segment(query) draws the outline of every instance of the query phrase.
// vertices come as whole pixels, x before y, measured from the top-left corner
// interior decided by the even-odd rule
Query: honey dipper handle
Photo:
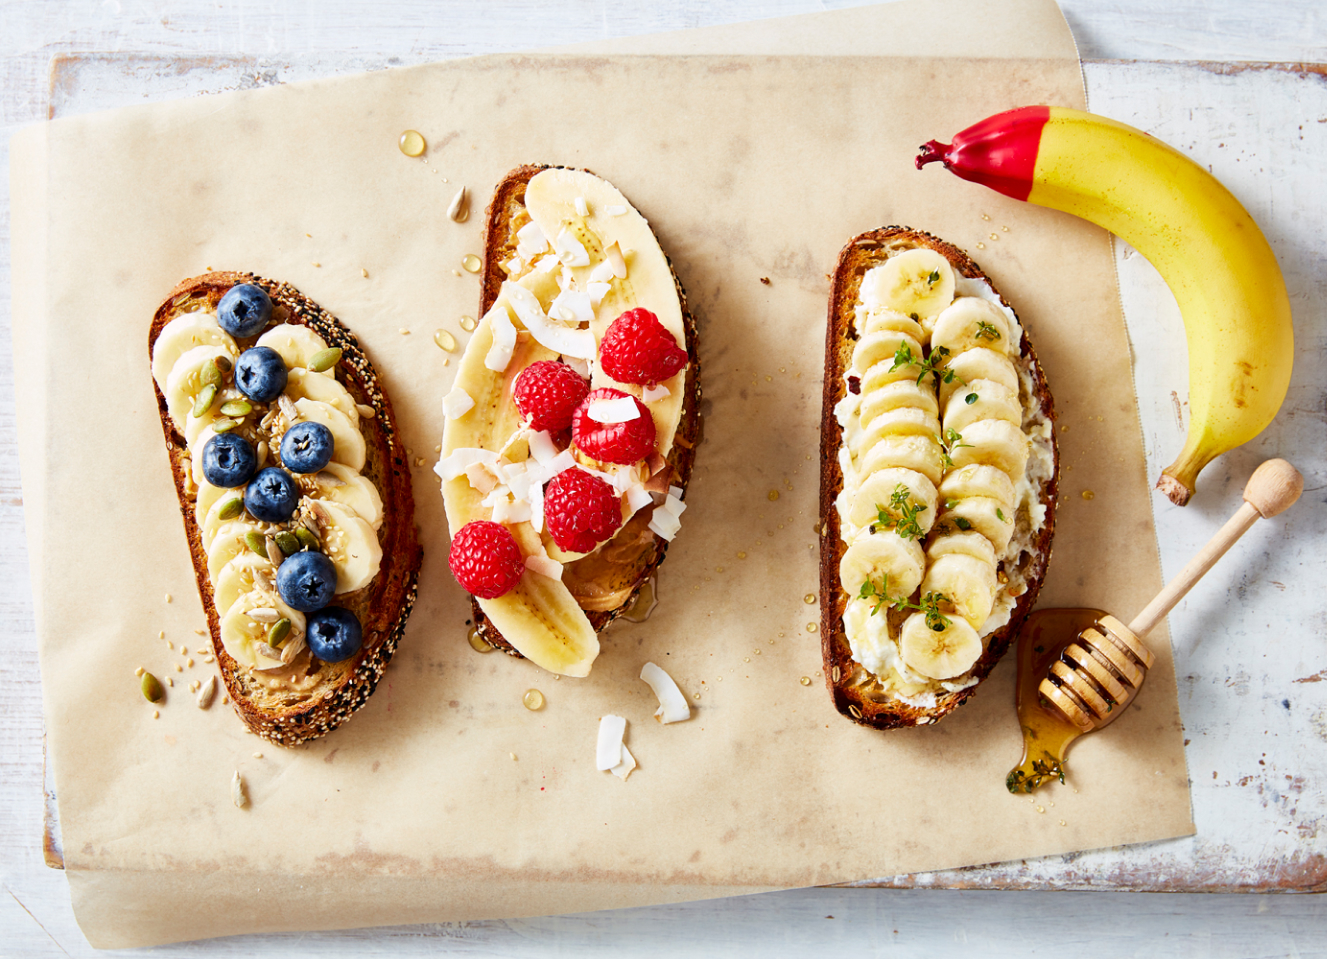
[[[1254,473],[1245,488],[1243,505],[1203,548],[1134,619],[1129,628],[1140,637],[1146,636],[1188,592],[1192,587],[1259,518],[1275,516],[1297,500],[1303,488],[1303,478],[1293,466],[1284,460],[1275,459],[1264,462]]]

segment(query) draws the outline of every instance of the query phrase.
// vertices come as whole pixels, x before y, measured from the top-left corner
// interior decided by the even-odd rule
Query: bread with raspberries
[[[481,315],[444,406],[448,411],[439,470],[453,543],[448,564],[472,597],[475,630],[487,643],[562,675],[586,675],[599,651],[598,633],[632,606],[677,534],[699,433],[700,372],[696,325],[675,272],[645,219],[616,188],[588,171],[524,165],[499,182],[486,216]],[[517,551],[525,568],[513,584],[510,565],[493,558]],[[482,529],[485,554],[474,546]]]
[[[366,703],[396,650],[416,596],[421,551],[416,534],[410,472],[390,401],[357,338],[333,316],[290,285],[246,273],[225,272],[186,279],[167,296],[150,323],[147,342],[164,438],[197,585],[225,694],[249,729],[271,742],[290,747],[330,732]]]
[[[1052,399],[1032,344],[1013,310],[978,265],[959,248],[920,231],[890,226],[857,236],[843,248],[833,277],[828,317],[821,436],[821,636],[825,679],[838,711],[858,723],[882,729],[935,723],[970,698],[1000,659],[1035,602],[1049,561],[1057,495],[1058,460]]]

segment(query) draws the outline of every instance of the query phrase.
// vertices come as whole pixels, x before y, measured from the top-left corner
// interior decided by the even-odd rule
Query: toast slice
[[[885,729],[934,723],[968,700],[1001,658],[1035,602],[1051,553],[1058,480],[1053,401],[1034,349],[1012,310],[979,266],[963,250],[923,232],[895,225],[855,236],[841,251],[832,281],[826,340],[820,460],[822,654],[827,685],[839,712],[860,724]],[[904,267],[870,272],[911,249],[935,251],[950,265],[957,298],[943,292],[942,268],[920,274],[920,282],[940,298],[926,305],[933,311],[960,303],[987,318],[953,339],[955,325],[941,312],[901,314],[880,299],[880,292]],[[1006,356],[1013,371],[986,372],[987,351]],[[1021,469],[1010,463],[1024,439],[1028,456]],[[924,645],[953,633],[949,648]],[[944,354],[936,348],[941,336],[956,348]],[[1007,482],[991,470],[1016,471]],[[991,348],[969,354],[958,345]],[[932,486],[911,469],[931,473]],[[866,567],[883,575],[861,579]],[[981,419],[1003,415],[1006,424]],[[911,667],[920,660],[929,674]]]
[[[410,471],[391,405],[372,365],[354,335],[334,317],[290,285],[246,273],[215,272],[180,282],[156,311],[148,336],[149,356],[153,357],[159,414],[187,540],[222,682],[238,715],[253,732],[274,743],[288,747],[328,734],[361,707],[373,692],[399,643],[416,597],[421,550],[416,533]],[[352,611],[362,627],[362,647],[340,662],[323,662],[300,640],[298,624],[281,648],[297,645],[301,650],[274,669],[267,660],[241,661],[223,639],[223,621],[229,609],[218,609],[218,582],[226,566],[219,552],[210,557],[207,546],[230,533],[218,524],[219,508],[233,493],[198,483],[188,439],[201,451],[205,434],[224,421],[221,403],[236,390],[224,390],[197,421],[188,413],[172,415],[166,366],[175,353],[163,346],[164,358],[157,358],[158,339],[169,323],[192,313],[211,314],[197,321],[207,327],[193,341],[223,342],[214,318],[222,296],[238,283],[260,286],[273,302],[269,330],[283,324],[304,328],[321,338],[307,340],[341,350],[340,359],[325,373],[291,370],[302,385],[310,377],[334,377],[335,384],[319,378],[320,391],[313,395],[311,382],[297,390],[304,396],[292,400],[292,386],[267,405],[255,402],[232,431],[247,435],[270,467],[277,454],[263,450],[275,424],[287,424],[282,408],[316,394],[338,405],[347,422],[356,422],[364,446],[362,467],[357,470],[331,463],[320,473],[299,476],[300,512],[288,523],[259,523],[241,508],[234,527],[258,527],[270,553],[276,532],[294,532],[302,515],[308,528],[323,534],[322,548],[335,555],[334,538],[341,536],[324,519],[375,535],[383,559],[365,585],[333,597],[332,604]],[[272,558],[243,545],[241,536],[231,549],[248,576],[235,605],[256,594],[252,579],[259,576],[270,590],[275,579]],[[343,500],[380,522],[379,529],[344,518]],[[216,348],[232,356],[256,344],[264,331]],[[353,487],[369,500],[350,500],[345,492],[333,503],[334,490]],[[236,593],[235,581],[227,575],[226,596]],[[199,433],[198,421],[210,423]]]
[[[651,528],[655,512],[667,503],[679,512],[700,438],[700,369],[696,320],[688,308],[685,294],[667,257],[660,252],[656,274],[645,276],[647,258],[630,249],[631,265],[630,280],[608,279],[614,290],[597,306],[589,328],[595,332],[596,350],[606,327],[628,303],[675,317],[678,345],[686,351],[687,366],[672,379],[669,399],[681,407],[663,415],[650,403],[656,423],[669,423],[657,436],[645,485],[655,502],[637,509],[611,538],[586,555],[557,556],[564,561],[553,582],[542,584],[559,594],[529,597],[529,606],[566,605],[563,586],[580,608],[558,613],[581,633],[574,653],[539,665],[569,675],[584,675],[599,648],[594,636],[629,609],[664,558],[669,540]],[[557,293],[550,280],[542,288],[531,275],[539,262],[553,268],[555,236],[531,238],[529,228],[534,222],[526,204],[529,185],[543,170],[570,181],[557,184],[564,192],[597,192],[599,201],[578,196],[564,223],[574,222],[593,266],[604,266],[609,234],[636,220],[640,247],[658,245],[647,224],[614,188],[586,171],[526,164],[512,171],[498,184],[486,214],[480,311],[485,318],[472,338],[457,382],[461,383],[467,363],[478,363],[473,351],[489,348],[488,318],[503,295],[504,285],[520,281],[537,290],[543,308],[553,310],[548,300]],[[508,382],[494,401],[501,409],[488,410],[498,434],[460,442],[455,436],[464,428],[465,418],[449,422],[444,438],[444,459],[456,449],[477,442],[498,451],[523,422],[511,396],[512,378],[531,353],[518,356],[507,371]],[[529,637],[507,635],[495,621],[493,604],[509,602],[472,597],[475,633],[487,643],[519,658]],[[481,514],[455,507],[467,490],[465,477],[448,480],[445,472],[443,486],[453,538],[464,522]],[[541,549],[530,523],[519,523],[523,553]],[[640,397],[642,389],[613,381],[604,385],[597,372],[591,386],[609,385]],[[525,618],[512,616],[506,631],[524,632]],[[559,552],[544,530],[542,548],[554,556]],[[569,434],[557,437],[558,448],[568,450]],[[532,255],[532,242],[551,244]],[[523,327],[518,334],[523,345],[531,334]],[[532,580],[528,565],[520,590]],[[578,273],[576,285],[584,289],[586,277]],[[539,356],[556,359],[559,353],[544,351]],[[583,457],[577,465],[590,465]]]

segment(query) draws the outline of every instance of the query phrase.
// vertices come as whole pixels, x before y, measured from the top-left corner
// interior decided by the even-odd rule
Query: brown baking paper
[[[913,169],[915,146],[1005,108],[1038,101],[1084,106],[1071,37],[1051,4],[910,4],[793,21],[799,49],[854,54],[786,56],[767,23],[753,33],[756,55],[500,56],[156,105],[50,123],[14,141],[15,363],[48,742],[57,782],[66,865],[77,917],[94,946],[129,946],[239,933],[546,914],[675,901],[931,870],[1177,836],[1193,831],[1169,645],[1155,636],[1158,663],[1128,716],[1073,749],[1070,788],[1054,787],[1049,815],[1003,787],[1020,752],[1011,655],[970,704],[936,727],[886,733],[859,728],[833,712],[820,670],[816,579],[817,436],[828,276],[840,248],[855,233],[894,222],[927,229],[968,249],[1017,308],[1040,353],[1061,415],[1064,495],[1043,603],[1138,610],[1161,585],[1128,351],[1107,234],[1071,217],[1008,200],[936,169]],[[456,360],[432,339],[477,312],[478,282],[460,263],[480,248],[481,216],[456,225],[443,212],[462,183],[481,209],[495,182],[524,161],[588,167],[615,183],[653,223],[700,320],[705,427],[682,529],[659,576],[660,604],[645,624],[615,624],[589,680],[556,679],[523,661],[476,653],[466,641],[467,599],[446,570],[448,540],[433,462]],[[286,750],[249,735],[226,707],[198,710],[186,684],[209,675],[199,656],[203,622],[158,425],[145,341],[155,306],[180,279],[211,269],[242,269],[291,281],[355,330],[381,374],[414,457],[417,518],[425,551],[418,604],[396,658],[366,709],[325,740]],[[629,719],[627,744],[641,765],[626,783],[593,767],[598,717],[611,711]],[[664,727],[651,718],[657,702],[637,674],[648,659],[667,668],[694,704],[691,720]],[[157,719],[137,691],[136,666],[175,680]],[[430,150],[410,160],[395,145],[407,127],[423,132]],[[236,809],[228,785],[238,769],[252,803]],[[947,50],[935,15],[962,27]],[[531,687],[548,700],[539,712],[521,705]]]

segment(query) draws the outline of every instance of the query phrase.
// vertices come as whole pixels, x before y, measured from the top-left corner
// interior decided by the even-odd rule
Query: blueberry
[[[299,422],[285,432],[281,445],[281,457],[284,465],[293,472],[302,474],[318,472],[329,463],[333,455],[334,439],[330,430],[322,424],[314,422]]]
[[[271,348],[259,346],[245,350],[239,357],[235,367],[235,383],[238,389],[252,400],[266,403],[276,399],[286,387],[288,376],[286,366],[279,353]]]
[[[362,647],[362,627],[356,616],[348,610],[341,607],[329,606],[308,615],[305,640],[314,656],[326,662],[340,662],[353,656]]]
[[[289,520],[298,505],[301,494],[292,476],[282,468],[268,467],[258,472],[245,490],[244,499],[245,509],[255,518],[263,522],[274,523],[283,523]]]
[[[303,612],[311,612],[323,608],[332,598],[336,583],[336,572],[332,561],[323,553],[312,551],[300,551],[285,559],[277,571],[277,587],[283,601],[293,609]]]
[[[254,449],[244,437],[229,432],[212,436],[204,446],[201,455],[202,471],[207,483],[220,488],[233,488],[247,484],[257,470],[257,459]]]
[[[223,295],[218,305],[218,322],[225,331],[236,337],[247,337],[255,335],[269,323],[272,312],[272,304],[269,296],[262,288],[249,284],[241,284],[233,287]]]

